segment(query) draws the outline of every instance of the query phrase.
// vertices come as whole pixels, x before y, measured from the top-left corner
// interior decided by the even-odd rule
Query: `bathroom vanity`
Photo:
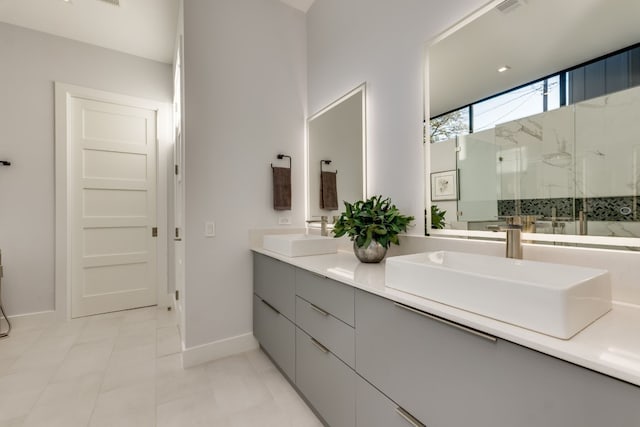
[[[291,258],[257,248],[254,252],[254,334],[260,344],[300,393],[330,427],[390,427],[416,426],[443,427],[480,426],[637,427],[640,423],[640,341],[638,337],[640,309],[619,305],[570,340],[562,340],[388,288],[384,284],[385,264],[361,265],[351,252]]]

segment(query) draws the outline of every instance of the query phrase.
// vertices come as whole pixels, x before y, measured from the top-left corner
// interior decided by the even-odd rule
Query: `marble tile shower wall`
[[[575,105],[575,136],[577,141],[575,157],[575,186],[577,198],[590,198],[623,197],[639,193],[640,185],[640,143],[638,137],[640,133],[640,87],[634,88],[585,101]]]
[[[555,214],[565,222],[564,232],[571,234],[580,211],[585,212],[589,226],[589,234],[612,236],[638,236],[640,231],[640,145],[637,141],[640,133],[640,86],[496,126],[495,141],[500,147],[498,162],[500,192],[498,198],[498,215],[507,216],[517,214],[534,215],[550,221],[554,207]]]
[[[606,198],[615,197],[624,198],[637,193],[640,186],[640,143],[637,138],[640,133],[640,86],[495,126],[495,143],[499,147],[498,164],[499,185],[500,191],[498,199],[543,199],[569,197],[584,198]],[[603,203],[595,201],[596,207]]]

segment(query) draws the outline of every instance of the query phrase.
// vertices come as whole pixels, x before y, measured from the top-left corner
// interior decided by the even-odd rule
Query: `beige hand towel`
[[[273,198],[274,210],[291,210],[291,168],[272,167],[273,175]]]
[[[327,210],[338,210],[337,180],[337,172],[332,172],[322,171],[321,174],[320,197],[320,208]]]

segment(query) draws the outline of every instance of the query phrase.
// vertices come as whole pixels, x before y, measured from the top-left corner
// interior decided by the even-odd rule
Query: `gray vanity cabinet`
[[[389,300],[358,290],[356,296],[356,371],[428,427],[441,427],[480,426],[476,420],[490,418],[494,409],[492,391],[486,388],[492,384],[499,367],[495,359],[496,342],[430,319],[400,306]]]
[[[296,269],[296,323],[297,327],[296,342],[296,385],[327,423],[332,427],[355,427],[355,400],[356,374],[353,369],[355,362],[354,300],[355,296],[354,288],[304,270]]]
[[[354,305],[355,293],[353,287],[338,282],[315,274],[305,270],[296,269],[296,294],[302,298],[314,304],[318,307],[330,313],[336,318],[353,327],[354,325]]]
[[[275,310],[257,295],[254,295],[253,306],[253,323],[254,335],[264,349],[288,377],[295,382],[295,325],[288,319],[280,313]]]
[[[355,399],[356,373],[320,343],[297,327],[296,340],[296,385],[327,423],[330,427],[355,427]]]
[[[334,317],[330,313],[299,297],[296,297],[296,324],[303,330],[313,337],[349,366],[355,368],[355,332],[353,328]]]
[[[635,386],[449,321],[309,272],[260,254],[254,254],[254,335],[268,354],[331,427],[407,427],[411,425],[436,427],[640,427],[640,387]]]
[[[293,266],[261,254],[254,254],[254,293],[269,304],[275,309],[293,322],[295,319],[295,269]]]
[[[486,427],[507,426],[530,427],[640,427],[640,388],[588,370],[500,339],[496,339],[452,324],[428,317],[423,313],[404,307],[386,299],[358,290],[356,294],[356,371],[422,423],[430,427],[456,427],[463,426]]]
[[[423,425],[408,413],[397,405],[378,390],[361,377],[357,375],[356,394],[356,427],[412,427],[410,426],[420,427]]]
[[[253,333],[260,344],[282,370],[291,380],[295,382],[295,326],[293,322],[295,318],[295,270],[292,266],[260,254],[254,254],[254,286],[253,309]]]

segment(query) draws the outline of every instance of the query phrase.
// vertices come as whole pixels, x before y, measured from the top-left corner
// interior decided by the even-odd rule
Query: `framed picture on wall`
[[[457,200],[458,198],[457,170],[450,170],[441,172],[431,173],[431,201],[448,201]]]

